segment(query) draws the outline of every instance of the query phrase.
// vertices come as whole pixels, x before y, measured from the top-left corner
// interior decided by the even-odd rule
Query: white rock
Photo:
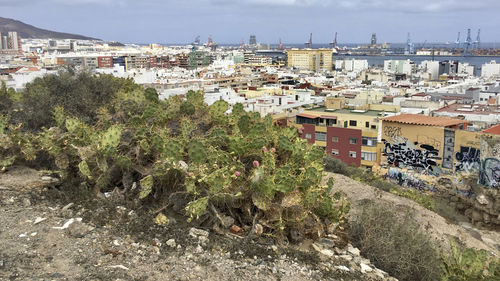
[[[34,222],[33,224],[35,225],[40,223],[46,220],[46,218],[38,217],[37,217]]]
[[[174,239],[170,239],[166,241],[166,245],[170,247],[174,248],[176,247],[176,243]]]
[[[71,224],[75,222],[75,221],[80,222],[82,221],[82,218],[72,218],[67,221],[66,222],[62,227],[53,227],[53,229],[63,230],[64,229],[68,228]]]
[[[320,251],[320,253],[328,257],[333,257],[334,253],[332,250],[326,249],[324,249]]]
[[[360,254],[360,250],[358,248],[352,247],[350,244],[348,247],[348,252],[354,255],[359,256]]]
[[[484,194],[482,194],[478,196],[477,195],[476,199],[480,204],[485,205],[489,204],[489,202]]]
[[[343,271],[349,272],[351,270],[345,266],[341,265],[342,266],[335,266],[335,268]]]
[[[189,231],[189,235],[194,238],[198,238],[199,236],[208,238],[209,234],[209,232],[204,230],[195,228],[191,228]]]
[[[369,266],[363,263],[360,263],[361,271],[363,273],[371,272],[373,269]]]

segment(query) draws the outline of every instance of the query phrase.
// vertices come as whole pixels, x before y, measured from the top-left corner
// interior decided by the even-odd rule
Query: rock
[[[222,226],[227,229],[228,228],[229,228],[234,224],[235,220],[230,216],[225,216],[224,218],[223,216],[222,222]]]
[[[350,272],[350,269],[345,266],[341,265],[339,266],[335,266],[336,269],[347,272]]]
[[[152,242],[153,247],[154,246],[161,247],[162,243],[161,242],[158,238],[154,238]]]
[[[46,218],[37,217],[34,222],[33,224],[35,225],[40,223],[46,220]]]
[[[328,249],[324,249],[320,251],[321,254],[326,256],[328,257],[332,257],[334,256],[334,252],[332,250]]]
[[[352,261],[353,259],[354,258],[350,255],[339,255],[341,256],[337,256],[340,258],[348,261]]]
[[[334,241],[330,239],[326,238],[322,238],[318,241],[323,245],[329,247],[334,247],[335,245]]]
[[[194,238],[203,237],[204,237],[208,238],[209,234],[209,232],[204,230],[195,228],[191,228],[189,231],[189,235]]]
[[[5,266],[5,260],[0,260],[0,268],[4,268]]]
[[[348,246],[348,250],[347,251],[352,254],[358,256],[360,255],[360,250],[357,248],[356,248],[349,244]]]
[[[257,236],[260,236],[263,232],[263,226],[260,224],[256,224],[253,229],[253,234]]]
[[[243,233],[243,229],[240,227],[236,225],[232,225],[230,229],[230,232],[234,234],[239,235]]]
[[[68,234],[76,238],[82,238],[90,232],[93,228],[84,223],[72,223],[68,228]]]
[[[481,221],[483,217],[480,211],[474,210],[472,212],[472,220],[475,222]]]
[[[365,273],[373,271],[373,269],[369,266],[363,263],[360,263],[361,271],[363,273]]]
[[[322,248],[318,245],[315,243],[314,243],[310,246],[312,246],[312,248],[318,252],[321,252],[322,250]]]
[[[31,206],[31,202],[30,199],[26,198],[23,198],[22,201],[22,203],[24,207],[28,207]]]
[[[489,203],[489,202],[484,194],[482,194],[478,196],[477,195],[476,200],[482,205],[488,205]]]
[[[166,245],[172,248],[175,248],[176,247],[176,243],[174,239],[170,239],[166,241]]]
[[[59,181],[55,178],[47,176],[42,176],[41,179],[43,181],[52,182],[56,182]]]
[[[327,230],[328,234],[334,234],[335,230],[339,227],[339,223],[333,223],[329,225],[328,226]]]
[[[181,160],[181,161],[178,162],[178,165],[181,170],[187,171],[189,168],[188,164],[185,162]]]

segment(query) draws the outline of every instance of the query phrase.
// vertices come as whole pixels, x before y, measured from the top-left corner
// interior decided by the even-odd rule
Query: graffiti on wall
[[[396,139],[402,136],[401,129],[401,127],[384,126],[384,135],[392,139]]]
[[[480,149],[468,147],[461,146],[460,151],[455,154],[455,157],[457,161],[455,165],[455,170],[458,172],[474,173],[480,170]]]
[[[437,172],[436,165],[436,160],[440,159],[438,156],[440,152],[431,145],[414,143],[415,145],[409,145],[407,141],[392,144],[386,141],[383,152],[383,155],[387,157],[387,163],[399,167],[404,167],[422,170],[428,173],[434,174]]]
[[[404,186],[415,189],[421,191],[435,191],[435,186],[419,178],[419,175],[412,173],[403,171],[397,168],[390,168],[387,172],[386,176],[393,181],[397,182],[399,186]]]
[[[500,188],[500,160],[499,160],[495,158],[487,158],[482,161],[479,176],[478,182],[481,184],[491,188]]]

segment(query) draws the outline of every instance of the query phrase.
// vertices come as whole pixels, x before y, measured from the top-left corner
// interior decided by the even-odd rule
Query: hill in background
[[[74,34],[58,32],[42,29],[33,26],[16,20],[0,17],[0,32],[2,33],[12,31],[17,31],[21,38],[32,38],[49,39],[47,38],[56,39],[67,39],[90,40],[100,40],[95,38]]]

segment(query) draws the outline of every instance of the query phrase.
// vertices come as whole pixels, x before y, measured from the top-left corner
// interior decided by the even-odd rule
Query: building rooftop
[[[493,126],[485,130],[483,130],[483,133],[493,134],[500,135],[500,124]]]
[[[469,122],[463,120],[445,117],[436,117],[414,114],[400,114],[402,115],[397,115],[389,117],[384,118],[381,120],[388,122],[392,122],[408,124],[416,125],[433,126],[445,127],[457,125]]]
[[[328,109],[325,107],[318,107],[307,111],[323,112],[326,115],[330,114],[328,113],[335,114],[353,114],[362,115],[375,116],[382,117],[384,113],[384,111],[369,110],[361,110],[341,109]]]
[[[461,115],[473,114],[477,114],[486,115],[495,114],[500,115],[500,106],[498,105],[471,104],[467,104],[455,103],[442,108],[435,111],[436,112],[440,112],[457,113]]]

